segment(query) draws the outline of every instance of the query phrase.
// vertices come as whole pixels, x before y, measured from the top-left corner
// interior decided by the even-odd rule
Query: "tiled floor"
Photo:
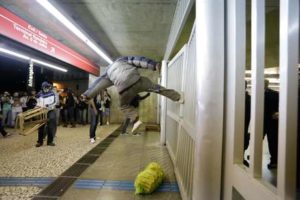
[[[176,181],[172,164],[166,148],[161,146],[159,143],[159,132],[148,132],[140,136],[120,136],[113,141],[113,142],[99,158],[98,160],[83,172],[79,178],[79,180],[85,179],[88,180],[101,180],[107,183],[119,182],[126,185],[127,183],[131,185],[131,189],[125,189],[114,187],[103,187],[91,189],[79,189],[74,186],[69,188],[67,192],[59,199],[70,200],[82,199],[89,200],[95,199],[116,200],[149,199],[178,200],[182,199],[178,190],[170,192],[162,191],[158,191],[148,195],[135,195],[132,189],[132,184],[134,181],[137,174],[145,168],[147,164],[154,161],[159,163],[162,167],[166,175],[164,182],[174,184]]]

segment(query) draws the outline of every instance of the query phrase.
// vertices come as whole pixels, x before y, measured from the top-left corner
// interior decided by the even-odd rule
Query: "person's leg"
[[[45,124],[41,126],[38,130],[38,140],[36,146],[37,147],[39,147],[43,145],[43,141],[45,129],[46,124],[45,126]]]
[[[74,108],[75,107],[71,107],[68,109],[69,113],[71,126],[73,129],[75,126],[75,118],[74,113],[75,115]]]
[[[12,111],[11,123],[11,127],[14,127],[15,126],[15,122],[17,114],[17,112],[16,111]]]
[[[122,129],[122,133],[120,134],[126,134],[126,131],[128,126],[130,122],[130,119],[128,118],[127,117],[123,123]]]
[[[59,125],[60,113],[60,109],[59,108],[55,108],[56,116],[56,124]]]
[[[49,145],[54,146],[53,139],[55,137],[56,133],[56,114],[54,110],[53,111],[49,111],[48,114],[47,132],[47,145]]]
[[[87,109],[83,109],[82,117],[83,119],[83,124],[84,126],[87,122]]]
[[[95,139],[95,134],[97,126],[98,120],[98,113],[95,113],[92,109],[88,110],[90,111],[91,120],[90,125],[90,135],[89,133],[90,139]]]
[[[65,108],[64,111],[64,127],[67,127],[68,125],[69,118],[68,113],[68,108]]]
[[[270,163],[268,164],[268,168],[271,169],[275,168],[277,167],[278,153],[278,120],[272,120],[272,124],[271,124],[267,133],[267,137],[268,141],[270,156]]]
[[[2,124],[3,126],[7,126],[8,122],[7,124],[8,115],[8,111],[7,110],[3,110],[3,115]]]
[[[103,124],[103,112],[101,111],[99,111],[100,122],[100,126],[104,125]]]
[[[137,87],[137,91],[141,91],[153,92],[164,96],[174,101],[179,101],[180,99],[180,94],[176,91],[172,89],[168,89],[158,84],[154,83],[149,79],[146,77],[141,77],[141,78],[138,82]]]
[[[3,125],[2,126],[2,121],[0,121],[0,133],[4,136],[2,137],[6,137],[8,133],[5,131]]]

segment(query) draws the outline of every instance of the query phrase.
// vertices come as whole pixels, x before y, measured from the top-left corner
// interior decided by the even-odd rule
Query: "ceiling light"
[[[2,48],[0,48],[0,52],[2,52],[6,54],[14,56],[22,59],[27,60],[29,61],[30,59],[33,63],[37,63],[50,68],[58,70],[63,72],[67,72],[69,70],[63,69],[65,68],[58,67],[49,63],[39,60],[31,58],[28,56],[6,49]]]
[[[61,13],[47,0],[35,0],[49,12],[58,20],[64,25],[71,31],[79,38],[83,41],[93,50],[105,60],[110,64],[113,62],[107,55],[90,40],[89,40],[87,36],[83,33],[73,24]]]
[[[56,66],[42,61],[34,59],[32,59],[32,60],[33,63],[37,63],[47,67],[55,69],[60,71],[67,72],[67,70],[63,68],[59,67]]]
[[[30,57],[17,53],[3,48],[0,48],[0,52],[2,52],[6,54],[14,56],[22,59],[29,60],[30,60]]]

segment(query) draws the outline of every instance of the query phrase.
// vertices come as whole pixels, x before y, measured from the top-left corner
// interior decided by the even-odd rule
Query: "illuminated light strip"
[[[92,42],[73,24],[62,14],[50,3],[49,4],[48,0],[35,0],[50,13],[65,26],[79,38],[83,41],[93,50],[110,64],[113,62],[109,57]]]
[[[35,63],[37,63],[47,67],[55,69],[60,71],[67,72],[67,70],[63,68],[59,67],[53,65],[39,60],[33,59],[31,60]]]
[[[0,52],[2,52],[16,57],[26,60],[30,60],[30,57],[17,53],[3,48],[0,48]]]
[[[63,72],[67,72],[69,70],[63,69],[65,68],[58,67],[49,63],[39,60],[31,58],[28,56],[18,53],[2,48],[0,48],[0,52],[2,52],[6,54],[14,56],[18,58],[24,59],[25,60],[29,60],[27,61],[31,60],[33,63],[37,63],[50,68],[58,70]]]

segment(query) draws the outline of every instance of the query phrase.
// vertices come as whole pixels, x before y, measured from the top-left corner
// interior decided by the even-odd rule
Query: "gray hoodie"
[[[93,96],[90,94],[96,94],[95,90],[104,89],[106,88],[100,88],[96,86],[100,84],[102,78],[103,79],[109,79],[117,89],[119,93],[120,93],[130,87],[134,84],[140,79],[140,75],[137,69],[138,68],[157,70],[155,69],[157,62],[152,60],[148,58],[135,56],[129,56],[125,57],[122,57],[116,60],[115,62],[108,66],[105,73],[94,81],[94,82],[90,87],[90,88],[83,94],[90,98]]]

